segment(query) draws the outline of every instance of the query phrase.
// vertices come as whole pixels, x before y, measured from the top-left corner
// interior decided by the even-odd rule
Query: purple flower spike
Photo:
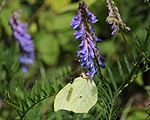
[[[95,33],[94,29],[91,25],[90,27],[90,23],[92,24],[97,22],[98,21],[96,17],[93,13],[88,10],[88,7],[86,3],[84,2],[83,2],[79,4],[78,10],[78,14],[73,18],[71,23],[72,29],[76,30],[76,32],[74,34],[75,38],[79,40],[81,40],[81,42],[78,47],[79,49],[77,53],[77,55],[79,58],[80,65],[82,66],[84,70],[86,75],[91,78],[93,78],[95,73],[97,72],[97,67],[98,63],[102,68],[105,68],[104,61],[105,61],[104,57],[100,54],[99,50],[96,46],[96,42],[101,42],[102,40],[97,37]],[[94,62],[97,61],[97,63]]]
[[[79,27],[81,20],[81,15],[79,13],[77,16],[72,19],[71,25],[74,30],[75,30]]]
[[[87,11],[89,19],[87,20],[91,23],[95,23],[99,20],[97,20],[95,15],[89,11]]]
[[[106,20],[108,23],[108,24],[112,25],[112,31],[111,35],[115,35],[116,33],[120,31],[120,29],[125,29],[129,31],[130,31],[130,28],[128,27],[127,26],[123,21],[121,17],[118,9],[115,5],[114,1],[112,0],[106,0],[107,4],[107,9],[108,7],[109,14]]]
[[[28,65],[29,65],[33,64],[34,60],[34,47],[31,35],[27,33],[28,24],[20,22],[19,20],[21,12],[22,11],[17,10],[19,11],[14,11],[10,17],[9,22],[10,25],[12,29],[14,38],[18,41],[21,51],[20,60],[20,62],[22,66],[22,70],[25,74],[28,70],[27,64]]]

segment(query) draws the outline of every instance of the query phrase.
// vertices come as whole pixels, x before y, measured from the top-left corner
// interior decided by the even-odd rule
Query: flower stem
[[[41,11],[45,9],[45,3],[43,3],[35,12],[30,18],[28,22],[29,24],[33,21],[35,21],[33,20],[37,17],[35,16],[39,16],[38,15]]]
[[[131,51],[129,47],[128,42],[123,32],[121,30],[121,33],[123,40],[128,52],[128,54],[132,57]]]

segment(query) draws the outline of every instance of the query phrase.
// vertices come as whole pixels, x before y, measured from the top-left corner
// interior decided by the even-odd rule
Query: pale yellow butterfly
[[[55,111],[62,110],[67,110],[72,111],[76,113],[88,113],[89,110],[96,104],[98,95],[97,88],[93,80],[92,80],[88,78],[77,77],[79,78],[75,78],[74,82],[72,83],[73,84],[69,83],[61,90],[59,92],[56,96],[54,102],[54,109]]]

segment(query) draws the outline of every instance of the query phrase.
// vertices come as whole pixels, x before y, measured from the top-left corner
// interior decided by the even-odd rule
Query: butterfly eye
[[[71,80],[70,79],[69,83],[72,84],[74,80],[72,77]]]

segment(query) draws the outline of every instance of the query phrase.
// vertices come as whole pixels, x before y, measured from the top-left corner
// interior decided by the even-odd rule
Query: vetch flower
[[[107,4],[107,7],[109,11],[109,14],[106,20],[106,21],[111,25],[113,26],[111,27],[113,31],[112,32],[111,34],[114,35],[118,32],[121,30],[119,29],[125,29],[129,31],[130,29],[130,28],[126,26],[126,25],[123,21],[119,13],[119,11],[117,7],[116,8],[115,4],[113,0],[106,0]]]
[[[79,49],[77,53],[78,58],[79,56],[79,61],[85,72],[85,74],[91,78],[93,78],[95,73],[97,72],[98,68],[97,68],[99,64],[102,68],[105,68],[104,61],[105,61],[104,57],[100,54],[99,50],[96,46],[96,42],[101,42],[102,40],[97,37],[95,33],[94,28],[89,24],[93,24],[97,22],[98,21],[96,17],[93,13],[88,10],[88,7],[86,3],[85,2],[81,2],[79,5],[77,13],[77,15],[73,18],[71,23],[72,29],[76,30],[76,32],[74,34],[75,38],[81,41],[81,42],[78,47]]]
[[[22,70],[23,72],[27,72],[28,71],[28,67],[26,66],[33,64],[34,60],[34,47],[31,35],[29,34],[27,30],[28,26],[28,24],[24,23],[23,23],[19,20],[21,12],[19,9],[18,11],[14,11],[10,17],[9,22],[10,25],[12,29],[14,38],[18,41],[21,51],[20,60],[20,62],[22,66]]]

